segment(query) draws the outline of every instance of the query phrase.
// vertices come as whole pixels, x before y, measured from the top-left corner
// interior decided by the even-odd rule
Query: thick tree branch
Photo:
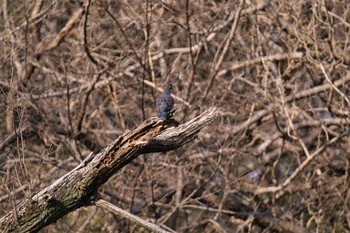
[[[97,192],[98,188],[110,178],[114,174],[140,154],[172,150],[182,146],[195,138],[200,130],[202,128],[219,116],[220,112],[217,108],[211,108],[194,119],[184,124],[177,127],[172,127],[174,120],[169,120],[161,121],[156,118],[150,118],[133,130],[122,135],[115,141],[92,158],[92,155],[85,159],[80,165],[37,194],[29,200],[23,202],[13,211],[4,216],[0,220],[0,232],[36,232],[48,225],[56,221],[66,214],[82,206],[90,204],[92,196]]]

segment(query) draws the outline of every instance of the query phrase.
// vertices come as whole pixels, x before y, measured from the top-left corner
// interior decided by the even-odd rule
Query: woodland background
[[[35,1],[1,0],[0,23],[0,217],[10,211],[15,211],[18,204],[41,190],[78,165],[90,152],[97,153],[124,132],[138,126],[146,119],[156,115],[155,100],[168,80],[173,84],[176,108],[175,119],[182,124],[212,106],[220,107],[222,113],[220,118],[200,132],[199,137],[182,148],[165,153],[141,155],[102,186],[99,191],[100,196],[135,215],[178,232],[350,232],[350,201],[349,180],[350,145],[349,134],[350,88],[350,2],[337,0],[239,0],[224,1],[132,0],[105,0],[93,1],[53,0]],[[143,232],[142,228],[95,206],[89,206],[73,211],[40,232]]]

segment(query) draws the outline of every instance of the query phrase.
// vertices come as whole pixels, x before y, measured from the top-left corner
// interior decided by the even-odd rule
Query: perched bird
[[[172,84],[168,83],[165,88],[162,94],[158,97],[157,102],[157,113],[159,118],[163,120],[169,118],[169,115],[174,105],[174,100],[171,94],[172,89],[173,91]]]

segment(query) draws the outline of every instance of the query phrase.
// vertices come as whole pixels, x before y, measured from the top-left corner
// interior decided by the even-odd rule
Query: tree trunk
[[[150,118],[133,130],[122,135],[110,145],[94,156],[92,154],[86,158],[83,162],[74,169],[43,190],[38,193],[29,200],[23,201],[17,208],[0,219],[0,232],[36,232],[48,225],[56,221],[63,216],[79,207],[89,205],[99,187],[103,184],[114,174],[134,159],[140,154],[173,150],[193,140],[197,135],[201,128],[215,119],[221,112],[216,108],[211,108],[194,119],[184,124],[177,127],[172,127],[176,122],[172,119],[162,121],[157,118]]]

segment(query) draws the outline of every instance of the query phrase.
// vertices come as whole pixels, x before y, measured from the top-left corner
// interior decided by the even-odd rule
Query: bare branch
[[[340,136],[335,137],[327,143],[316,150],[304,160],[300,166],[281,184],[277,186],[265,187],[259,187],[255,190],[255,194],[258,195],[263,193],[276,192],[280,191],[287,187],[310,162],[326,148],[331,145],[333,144],[343,137],[349,135],[349,130],[348,130],[339,135]]]
[[[151,231],[151,232],[160,233],[165,233],[170,232],[162,229],[158,226],[150,222],[146,221],[141,218],[130,213],[116,206],[111,203],[106,201],[106,200],[99,199],[93,202],[96,206],[97,206],[105,209],[109,211],[114,214],[127,219],[128,220]]]
[[[167,128],[173,126],[174,120],[169,120],[161,121],[156,118],[150,118],[133,130],[124,134],[94,157],[89,156],[77,167],[37,194],[31,200],[20,203],[16,212],[19,220],[15,221],[14,212],[9,213],[0,219],[0,230],[3,232],[9,231],[16,232],[35,232],[56,221],[61,217],[70,212],[84,205],[90,205],[91,198],[97,192],[98,188],[110,178],[114,174],[142,153],[148,153],[172,150],[181,146],[194,139],[202,128],[219,116],[220,112],[218,108],[211,108],[199,116],[188,122],[178,127]]]

